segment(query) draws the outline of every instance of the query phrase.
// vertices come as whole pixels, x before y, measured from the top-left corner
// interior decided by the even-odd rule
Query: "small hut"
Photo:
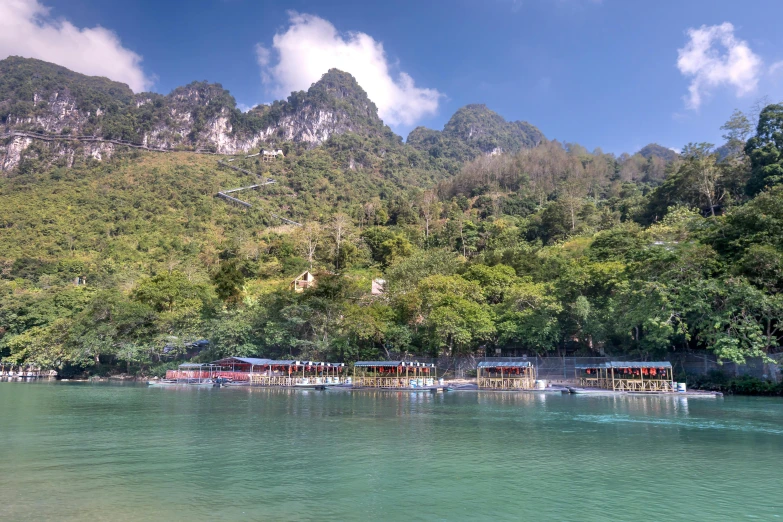
[[[529,361],[507,362],[500,362],[480,361],[477,366],[477,383],[479,389],[511,390],[530,389],[535,388],[536,374],[536,369]]]
[[[600,364],[576,366],[575,373],[576,379],[579,385],[584,387],[599,388],[616,391],[637,392],[674,392],[673,376],[671,363],[667,361],[657,362],[625,362],[612,361]]]
[[[302,292],[306,289],[315,286],[316,280],[315,276],[309,271],[305,271],[298,276],[290,283],[289,287],[298,293]]]
[[[393,361],[359,361],[354,364],[353,386],[358,387],[385,388],[417,388],[434,386],[437,376],[437,370],[434,364],[415,362]]]
[[[371,295],[376,296],[384,294],[385,290],[386,281],[380,278],[376,278],[372,280],[371,287]]]

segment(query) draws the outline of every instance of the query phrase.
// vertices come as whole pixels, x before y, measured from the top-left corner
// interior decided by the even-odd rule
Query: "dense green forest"
[[[616,156],[542,138],[536,147],[465,159],[447,148],[458,147],[440,135],[417,147],[381,135],[337,134],[317,148],[285,143],[286,158],[270,163],[242,157],[231,163],[278,182],[261,190],[240,193],[253,207],[245,211],[213,197],[218,190],[248,185],[256,180],[217,165],[215,157],[185,153],[122,152],[103,162],[84,160],[67,169],[40,149],[0,182],[0,357],[5,363],[34,364],[68,373],[123,371],[149,373],[187,355],[208,361],[229,354],[348,361],[404,354],[432,356],[494,353],[498,347],[506,354],[626,354],[649,358],[674,350],[709,350],[732,362],[775,352],[779,348],[783,292],[783,105],[770,105],[760,113],[756,127],[740,112],[725,125],[727,145],[689,144],[678,155],[651,148],[633,156]],[[305,269],[317,275],[317,285],[301,293],[292,292],[290,282]],[[383,296],[369,293],[373,278],[386,280]],[[303,227],[284,226],[271,212],[297,220]],[[193,342],[210,340],[200,354]]]

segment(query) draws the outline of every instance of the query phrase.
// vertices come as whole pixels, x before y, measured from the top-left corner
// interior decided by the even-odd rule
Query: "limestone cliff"
[[[377,115],[377,109],[351,75],[332,69],[306,91],[292,93],[287,100],[256,107],[245,113],[237,108],[235,99],[219,84],[196,82],[176,89],[166,96],[154,93],[134,94],[126,85],[103,78],[86,76],[40,60],[11,57],[0,61],[0,170],[6,171],[17,167],[25,154],[42,154],[50,158],[71,160],[77,155],[99,159],[111,154],[118,145],[124,143],[155,149],[206,151],[224,154],[240,153],[263,147],[274,147],[285,141],[302,142],[315,147],[334,135],[348,132],[397,138]],[[49,139],[32,139],[33,134]]]

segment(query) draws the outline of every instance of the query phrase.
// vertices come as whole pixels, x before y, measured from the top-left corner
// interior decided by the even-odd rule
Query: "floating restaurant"
[[[167,371],[166,380],[187,383],[219,378],[238,383],[246,383],[267,386],[287,386],[332,385],[345,383],[345,363],[337,363],[288,360],[276,360],[257,358],[229,357],[206,364],[187,363],[179,365],[178,369]]]
[[[496,362],[480,361],[477,366],[477,384],[479,389],[508,390],[515,390],[534,389],[536,380],[536,369],[529,361],[511,362]]]
[[[204,363],[184,363],[179,365],[177,370],[169,370],[167,371],[165,380],[179,384],[198,384],[210,382],[219,376],[220,367],[216,365]]]
[[[339,363],[287,360],[269,360],[265,363],[253,368],[250,378],[250,384],[265,386],[318,386],[344,384],[351,379],[345,377],[345,363]]]
[[[598,388],[615,391],[630,392],[675,392],[673,381],[673,376],[671,363],[667,361],[659,362],[624,362],[612,361],[595,365],[588,365],[576,366],[575,373],[576,379],[580,386],[588,388]]]
[[[433,387],[436,383],[437,371],[435,364],[415,362],[393,361],[358,361],[354,365],[353,387],[385,388],[398,389]]]

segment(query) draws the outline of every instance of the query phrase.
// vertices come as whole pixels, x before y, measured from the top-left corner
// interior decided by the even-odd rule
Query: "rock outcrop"
[[[166,96],[153,93],[134,94],[126,85],[103,78],[86,76],[40,60],[11,57],[0,61],[0,170],[11,170],[18,166],[27,153],[41,155],[31,145],[35,142],[34,135],[50,137],[41,143],[48,158],[59,159],[77,154],[98,159],[110,155],[119,143],[126,143],[152,149],[206,151],[224,154],[235,154],[266,147],[271,148],[284,141],[305,143],[316,147],[336,134],[351,132],[367,135],[396,137],[377,115],[377,109],[351,75],[335,69],[329,71],[307,91],[295,92],[286,100],[256,107],[245,113],[237,109],[235,98],[219,84],[196,82],[176,89]],[[84,136],[94,140],[86,146]],[[100,143],[94,139],[113,141]]]

